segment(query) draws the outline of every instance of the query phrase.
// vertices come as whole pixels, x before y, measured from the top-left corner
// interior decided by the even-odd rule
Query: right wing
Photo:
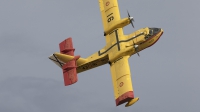
[[[134,97],[132,83],[130,69],[128,61],[129,56],[125,56],[120,58],[119,59],[112,63],[111,62],[110,70],[111,68],[112,83],[113,81],[114,94],[116,103],[116,107],[117,106],[126,102],[127,102],[128,105],[129,106],[133,104],[132,99],[133,101]],[[130,101],[131,103],[131,104],[128,104]],[[134,104],[136,102],[135,100]],[[137,98],[136,100],[138,100]]]

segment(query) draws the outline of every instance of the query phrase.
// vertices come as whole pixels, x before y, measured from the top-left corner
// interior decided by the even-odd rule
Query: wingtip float
[[[135,98],[130,100],[125,106],[125,107],[129,107],[130,106],[137,102],[139,99],[139,97],[137,97]]]
[[[55,53],[49,57],[49,58],[63,70],[64,83],[66,87],[67,86],[75,83],[79,80],[77,74],[91,69],[105,64],[109,64],[110,66],[112,81],[116,106],[126,103],[125,107],[131,106],[139,100],[139,98],[134,96],[134,95],[130,70],[129,63],[128,59],[133,55],[137,53],[140,57],[139,52],[155,44],[159,39],[163,33],[163,30],[160,28],[150,28],[148,27],[140,29],[127,35],[124,35],[123,30],[126,25],[130,24],[134,27],[133,23],[133,19],[127,11],[128,17],[121,19],[117,0],[99,0],[100,11],[101,13],[103,24],[105,40],[106,40],[106,45],[100,50],[86,58],[82,58],[78,55],[75,56],[74,53],[75,49],[73,47],[72,38],[68,38],[59,44],[60,52]]]

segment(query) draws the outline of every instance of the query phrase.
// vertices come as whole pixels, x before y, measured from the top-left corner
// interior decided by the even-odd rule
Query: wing
[[[130,102],[133,98],[134,99],[133,89],[132,87],[132,83],[130,69],[128,61],[129,56],[125,56],[118,59],[118,60],[112,63],[110,67],[111,71],[112,81],[114,89],[114,97],[115,95],[116,106],[117,106],[126,102]]]
[[[101,13],[103,25],[104,31],[110,26],[117,21],[121,20],[120,19],[120,14],[118,5],[118,1],[116,0],[99,0],[100,11]],[[115,41],[116,37],[115,39],[115,33],[110,33],[112,34],[106,35],[105,39],[106,37],[106,43],[112,42]],[[122,28],[118,28],[118,35],[123,35],[123,31]]]

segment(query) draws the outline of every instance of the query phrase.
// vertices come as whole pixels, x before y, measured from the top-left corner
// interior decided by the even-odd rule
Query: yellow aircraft
[[[68,38],[59,44],[60,48],[60,52],[55,53],[48,58],[62,68],[65,86],[67,86],[76,83],[78,79],[77,74],[82,72],[105,64],[109,64],[111,72],[112,80],[114,91],[114,95],[116,103],[116,106],[120,105],[126,102],[126,107],[130,106],[139,100],[139,98],[134,96],[131,77],[130,69],[128,59],[134,54],[138,54],[139,57],[139,52],[146,48],[151,46],[156,43],[163,33],[163,30],[160,28],[150,28],[148,27],[140,29],[128,35],[123,35],[123,29],[126,25],[130,24],[134,27],[132,22],[135,20],[131,17],[128,12],[128,17],[121,19],[117,0],[99,0],[99,5],[103,23],[104,33],[106,44],[103,48],[90,56],[86,58],[82,58],[79,56],[74,56],[74,50],[72,42],[72,38]]]

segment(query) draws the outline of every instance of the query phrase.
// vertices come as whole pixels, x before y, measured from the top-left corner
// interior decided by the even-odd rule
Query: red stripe
[[[146,48],[150,47],[156,43],[160,38],[162,36],[163,32],[162,32],[158,39],[153,43],[149,46],[148,46],[141,50],[147,49]],[[155,36],[151,38],[143,43],[143,44],[149,41],[155,37],[157,36]]]
[[[116,106],[117,106],[129,101],[130,100],[134,98],[134,96],[133,91],[129,91],[125,93],[116,99]]]
[[[161,34],[156,41],[149,46],[150,47],[156,43],[160,38],[162,36],[163,32]]]
[[[149,46],[147,47],[150,47],[156,43],[160,38],[162,36],[163,32],[161,34],[156,41]],[[154,37],[153,37],[145,42],[145,43],[156,37],[155,35]]]

